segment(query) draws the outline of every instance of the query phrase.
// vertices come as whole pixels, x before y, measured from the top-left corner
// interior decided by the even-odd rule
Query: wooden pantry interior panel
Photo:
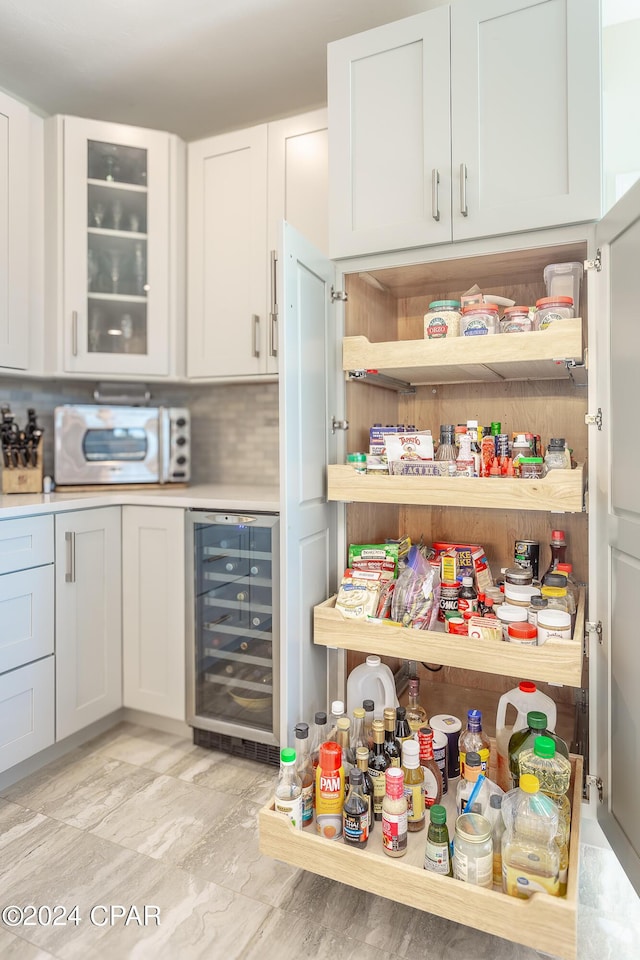
[[[366,361],[348,369],[379,369],[398,378],[397,389],[380,386],[375,377],[347,382],[348,452],[367,451],[371,424],[415,424],[418,429],[430,429],[437,440],[441,423],[462,423],[473,417],[483,426],[499,419],[504,432],[531,430],[547,442],[551,436],[565,436],[577,463],[586,464],[588,436],[584,418],[587,411],[586,373],[582,367],[571,368],[550,358],[544,363],[527,362],[528,335],[511,335],[498,346],[512,350],[512,362],[492,364],[488,359],[494,337],[483,338],[483,366],[467,362],[473,344],[465,338],[423,343],[423,316],[432,300],[457,299],[476,283],[482,291],[530,305],[547,294],[542,273],[546,264],[586,259],[585,242],[397,267],[346,275],[345,338],[365,337],[375,348],[362,354]],[[366,543],[409,534],[413,542],[442,540],[480,543],[485,549],[494,577],[512,561],[515,538],[540,540],[540,571],[549,564],[551,529],[564,528],[576,579],[585,584],[588,576],[588,522],[580,497],[572,512],[553,512],[553,495],[543,510],[503,508],[499,480],[487,481],[496,484],[495,506],[455,506],[456,486],[444,505],[397,502],[351,502],[347,511],[347,542]],[[422,698],[429,713],[466,708],[471,702],[486,712],[490,734],[498,697],[523,677],[502,675],[503,666],[497,661],[494,673],[429,663],[430,669],[418,661]],[[580,685],[539,684],[559,705],[558,731],[573,744],[584,745],[584,700],[578,688],[588,685],[585,664]],[[583,279],[579,312],[583,322],[574,324],[579,339],[567,337],[572,346],[570,354],[580,365],[587,342],[586,284]],[[446,363],[420,366],[431,344],[446,358]],[[364,659],[365,652],[348,650],[347,665],[349,671]],[[359,344],[345,341],[345,355],[353,348],[357,357]],[[385,657],[392,669],[400,666],[400,659]],[[472,485],[478,481],[460,479],[452,482]],[[456,370],[456,354],[466,351]],[[414,366],[409,358],[413,349],[418,358]],[[393,352],[397,349],[398,369],[394,369]],[[376,356],[376,365],[367,363],[365,357]],[[416,341],[403,350],[401,343]]]

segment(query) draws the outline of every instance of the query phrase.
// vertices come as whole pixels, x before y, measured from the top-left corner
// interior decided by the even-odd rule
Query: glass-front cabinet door
[[[169,234],[170,193],[170,135],[154,131],[64,117],[64,347],[65,369],[71,372],[108,373],[128,375],[168,375],[169,366],[170,251]]]

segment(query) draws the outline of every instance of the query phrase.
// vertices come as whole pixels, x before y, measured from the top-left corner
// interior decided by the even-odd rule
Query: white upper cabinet
[[[285,219],[313,241],[322,250],[327,250],[327,189],[328,143],[326,111],[321,110],[199,141],[188,145],[188,278],[187,335],[188,377],[193,378],[241,378],[276,374],[278,370],[278,304],[275,257],[281,220]]]
[[[330,255],[336,258],[520,231],[599,218],[601,207],[600,167],[599,0],[458,0],[449,7],[444,6],[328,45],[330,144]]]
[[[30,117],[28,108],[0,92],[0,367],[19,369],[27,369],[29,361],[28,271],[29,205],[29,133]]]
[[[177,208],[180,141],[167,133],[70,117],[55,117],[49,123],[48,200],[50,204],[48,263],[49,290],[53,292],[49,334],[54,349],[50,355],[58,372],[122,376],[165,376],[178,373],[173,345],[176,328],[178,272],[175,241],[179,228]]]

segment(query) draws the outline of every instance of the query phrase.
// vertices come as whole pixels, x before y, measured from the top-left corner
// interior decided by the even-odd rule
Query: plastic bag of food
[[[438,570],[424,556],[417,546],[413,545],[409,551],[405,566],[399,574],[392,597],[391,618],[404,626],[417,629],[432,629],[436,624],[439,605],[440,581]]]

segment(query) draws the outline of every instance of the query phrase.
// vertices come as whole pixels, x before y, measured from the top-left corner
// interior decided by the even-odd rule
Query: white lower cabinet
[[[122,511],[123,551],[123,696],[124,706],[183,721],[185,717],[185,577],[184,510],[175,508],[125,506]]]
[[[58,741],[116,710],[122,705],[122,665],[121,508],[113,506],[62,514],[55,516],[56,573],[56,737]]]
[[[54,659],[52,655],[0,676],[0,771],[3,771],[54,744]]]
[[[54,568],[52,564],[28,570],[16,572],[0,577],[0,673],[9,670],[54,653]]]

